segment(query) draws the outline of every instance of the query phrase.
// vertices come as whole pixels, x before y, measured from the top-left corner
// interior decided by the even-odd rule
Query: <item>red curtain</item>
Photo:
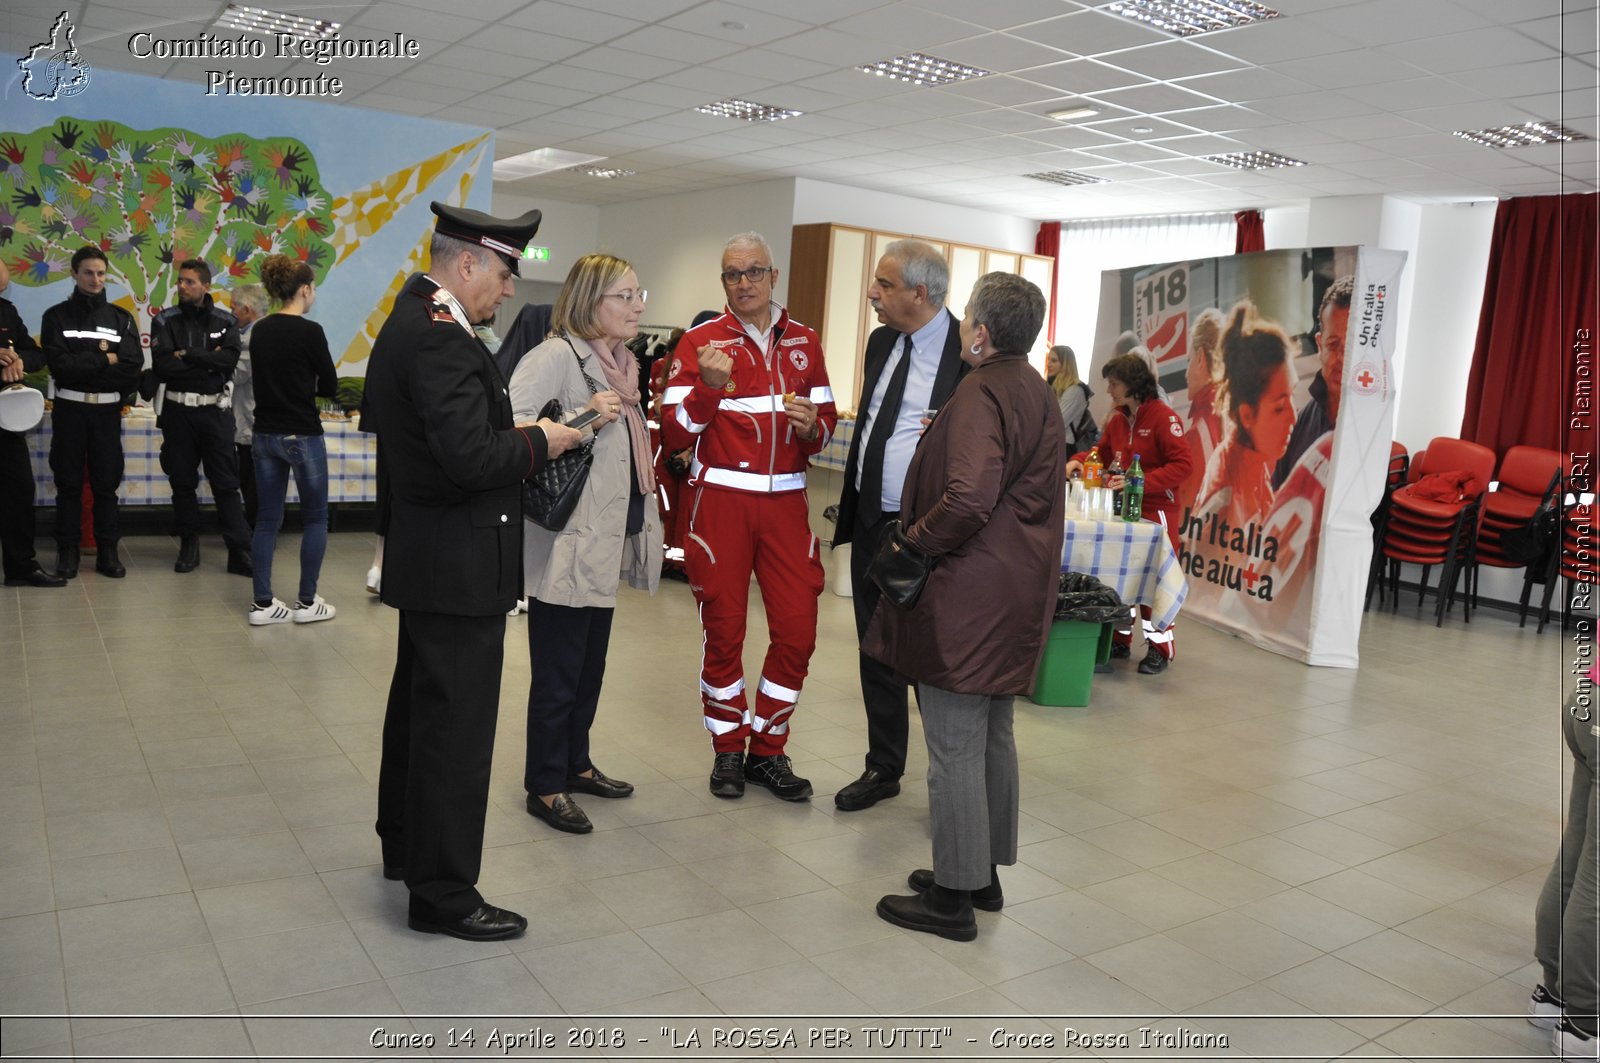
[[[1256,210],[1235,212],[1236,230],[1236,240],[1235,253],[1257,252],[1265,250],[1264,225],[1262,214]]]
[[[1045,333],[1048,344],[1053,345],[1055,341],[1058,295],[1057,288],[1060,254],[1060,238],[1061,222],[1042,222],[1035,241],[1035,253],[1039,255],[1049,255],[1052,259],[1049,299],[1049,307]]]
[[[1592,453],[1594,419],[1588,413],[1574,426],[1575,399],[1593,402],[1597,317],[1597,234],[1600,228],[1600,198],[1595,193],[1517,198],[1501,201],[1497,210],[1461,431],[1462,438],[1487,446],[1499,455],[1512,445],[1524,444],[1560,450]]]

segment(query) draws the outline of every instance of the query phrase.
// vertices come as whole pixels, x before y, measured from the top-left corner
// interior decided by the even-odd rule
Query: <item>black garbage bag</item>
[[[1128,608],[1113,589],[1092,576],[1083,573],[1065,572],[1060,574],[1055,620],[1073,620],[1095,623],[1117,622],[1127,618]]]

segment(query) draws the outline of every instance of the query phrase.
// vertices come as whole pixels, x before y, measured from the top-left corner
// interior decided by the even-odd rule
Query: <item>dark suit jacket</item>
[[[852,541],[858,502],[856,480],[865,440],[860,428],[874,391],[890,355],[904,334],[884,324],[870,334],[865,350],[862,389],[857,405],[857,430],[853,437],[844,474],[844,481],[832,546],[838,546]],[[960,357],[961,345],[958,320],[947,308],[948,328],[945,346],[936,375],[930,404],[933,409],[941,408],[970,368]]]
[[[521,596],[521,480],[543,465],[547,451],[542,431],[515,428],[506,384],[483,343],[460,326],[434,297],[438,285],[422,276],[404,289],[374,343],[366,386],[387,474],[390,512],[382,587],[382,601],[399,609],[467,616],[490,616],[508,611]]]

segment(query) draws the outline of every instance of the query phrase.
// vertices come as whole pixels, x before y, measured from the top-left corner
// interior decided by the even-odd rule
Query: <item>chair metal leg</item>
[[[1422,615],[1424,602],[1428,591],[1428,583],[1430,571],[1432,566],[1424,564],[1422,568],[1420,583],[1418,603],[1418,617]]]

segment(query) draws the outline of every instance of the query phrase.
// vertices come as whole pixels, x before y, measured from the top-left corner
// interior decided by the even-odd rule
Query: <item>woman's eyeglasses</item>
[[[613,297],[621,299],[630,306],[636,303],[642,305],[646,303],[648,294],[647,289],[627,290],[611,293],[605,293],[603,297]]]

